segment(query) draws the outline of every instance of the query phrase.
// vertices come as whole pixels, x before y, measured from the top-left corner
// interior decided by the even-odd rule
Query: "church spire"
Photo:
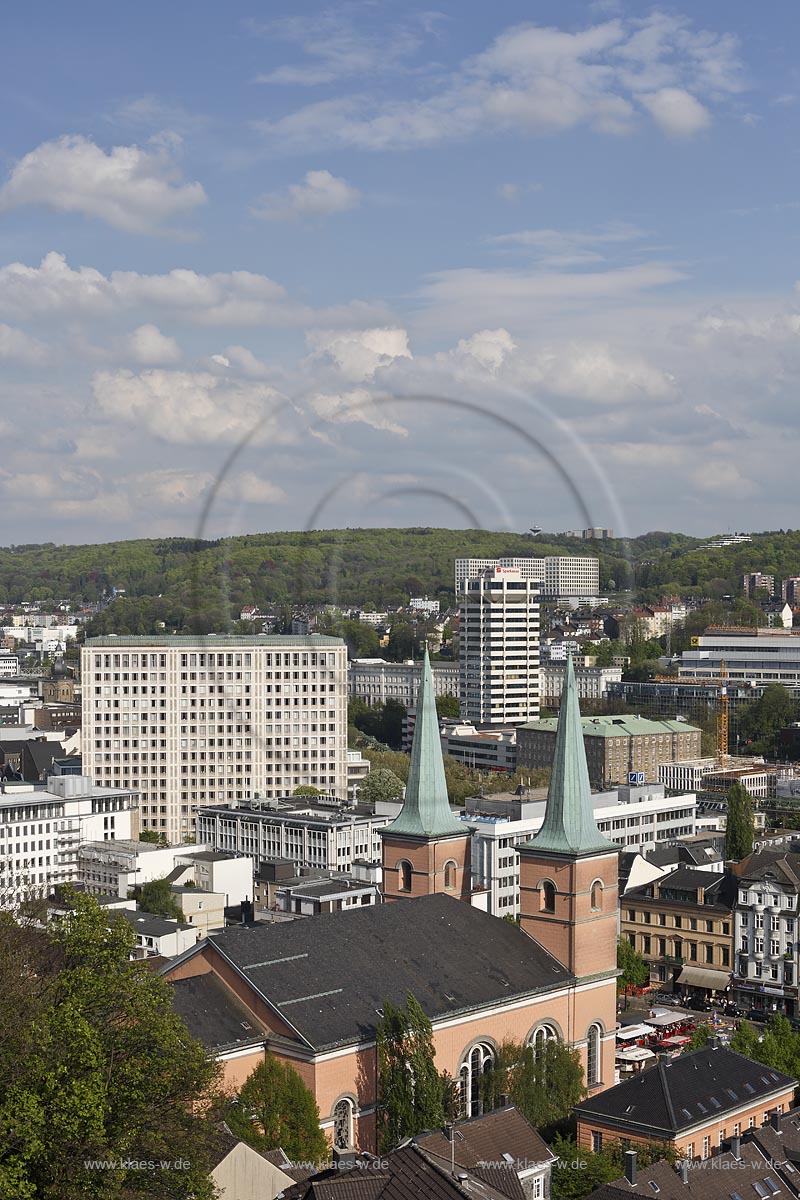
[[[599,830],[594,819],[575,675],[570,653],[567,659],[555,744],[555,749],[544,821],[540,830],[527,844],[528,849],[564,855],[579,856],[619,850],[617,846],[606,839]]]
[[[408,779],[403,807],[397,818],[382,830],[382,834],[393,834],[424,839],[468,834],[467,827],[451,813],[448,799],[432,673],[427,647],[423,659],[420,685],[417,696],[416,715]]]

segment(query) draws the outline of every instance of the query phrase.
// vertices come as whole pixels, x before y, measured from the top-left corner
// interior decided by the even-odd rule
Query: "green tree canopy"
[[[167,918],[182,919],[182,911],[172,894],[170,882],[166,878],[162,878],[144,883],[139,894],[139,905],[141,910],[147,912]]]
[[[777,753],[779,733],[785,726],[798,719],[799,705],[787,688],[780,684],[772,683],[766,685],[762,695],[759,699],[750,703],[741,710],[739,724],[740,735],[746,745],[749,752],[773,755]]]
[[[453,718],[460,719],[460,704],[457,697],[449,694],[436,697],[436,710],[439,717]]]
[[[281,1148],[291,1160],[323,1162],[328,1159],[328,1142],[320,1127],[320,1115],[313,1095],[294,1068],[268,1053],[245,1081],[236,1103],[227,1110],[226,1119],[232,1132],[261,1153]]]
[[[727,795],[727,810],[725,852],[726,859],[739,862],[753,852],[755,823],[751,795],[741,783],[736,782],[729,789]]]
[[[649,967],[640,953],[636,951],[627,937],[623,937],[618,940],[617,957],[617,966],[621,972],[617,980],[617,988],[619,992],[632,987],[645,987],[649,983],[650,975]]]
[[[625,1146],[620,1142],[607,1143],[599,1153],[592,1153],[578,1146],[574,1138],[556,1134],[549,1143],[557,1159],[553,1166],[552,1183],[552,1200],[582,1200],[601,1185],[623,1177]],[[644,1168],[661,1159],[674,1163],[678,1157],[674,1149],[668,1144],[657,1142],[636,1142],[638,1168]]]
[[[790,1021],[782,1015],[777,1014],[771,1017],[764,1030],[763,1035],[759,1035],[749,1022],[741,1021],[730,1043],[731,1048],[747,1057],[790,1075],[795,1079],[800,1077],[800,1034],[793,1032]]]
[[[495,1065],[484,1075],[482,1093],[483,1108],[488,1111],[499,1106],[502,1095],[508,1095],[511,1100],[537,1129],[549,1129],[570,1115],[574,1107],[586,1094],[583,1070],[579,1053],[554,1038],[535,1048],[508,1040],[500,1046]]]
[[[212,1200],[209,1151],[216,1137],[213,1098],[219,1071],[172,1010],[172,987],[143,963],[130,961],[136,934],[122,917],[112,918],[91,898],[69,891],[69,912],[44,932],[21,928],[9,919],[0,920],[0,1031],[13,1028],[13,1038],[0,1038],[0,1196],[23,1200],[56,1200],[88,1198],[193,1197]],[[84,1167],[87,1160],[187,1161],[187,1170],[132,1170],[120,1165],[111,1172]],[[204,1096],[211,1100],[211,1107],[199,1103]]]
[[[396,801],[402,798],[404,787],[404,782],[390,770],[383,768],[371,769],[369,773],[358,786],[358,801],[372,804],[376,802]]]
[[[379,1073],[379,1142],[382,1150],[391,1150],[403,1140],[424,1130],[437,1128],[443,1123],[445,1098],[452,1099],[452,1082],[436,1072],[432,1025],[413,994],[409,992],[405,1007],[396,1007],[388,1001],[383,1002],[383,1015],[377,1025],[377,1038]]]

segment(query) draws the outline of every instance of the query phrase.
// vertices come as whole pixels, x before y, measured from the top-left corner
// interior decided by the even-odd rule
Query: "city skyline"
[[[22,9],[7,14],[3,82],[7,112],[0,191],[0,341],[5,459],[0,488],[16,541],[88,542],[147,535],[231,533],[313,527],[426,525],[515,529],[611,525],[621,534],[663,528],[704,535],[730,528],[780,528],[790,522],[774,481],[790,469],[800,313],[793,255],[797,224],[794,130],[800,85],[790,49],[797,41],[797,12],[784,5],[763,16],[742,3],[645,8],[617,2],[484,5],[449,1],[432,10],[364,1],[336,6],[193,6],[192,21],[148,3],[127,10],[88,5],[80,22],[51,1],[38,9],[36,39]],[[225,460],[246,442],[225,475]]]

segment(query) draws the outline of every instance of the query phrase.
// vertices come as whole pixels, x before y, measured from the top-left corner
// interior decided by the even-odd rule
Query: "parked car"
[[[657,1005],[680,1006],[681,1002],[680,997],[672,993],[658,992],[653,998],[653,1004]]]
[[[745,1014],[745,1018],[751,1022],[760,1023],[765,1023],[768,1021],[771,1014],[761,1009],[751,1008]]]

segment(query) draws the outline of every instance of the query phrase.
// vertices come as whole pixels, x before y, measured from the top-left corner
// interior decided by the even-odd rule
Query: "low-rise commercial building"
[[[621,681],[623,670],[619,667],[574,666],[579,700],[599,701],[607,699],[611,685]],[[540,678],[540,704],[545,707],[556,707],[560,701],[566,669],[566,655],[563,661],[542,663],[539,670]]]
[[[348,668],[348,690],[350,697],[360,699],[370,705],[384,704],[389,700],[396,701],[407,708],[415,704],[421,676],[421,661],[409,661],[402,663],[393,663],[380,658],[350,660]],[[457,663],[435,662],[431,664],[435,696],[447,695],[458,696],[459,686],[459,667]]]
[[[682,721],[654,721],[634,716],[582,717],[582,727],[590,778],[595,787],[607,787],[624,784],[660,782],[659,769],[662,764],[699,757],[701,745],[701,729]],[[541,769],[550,765],[553,758],[557,722],[555,718],[546,718],[520,725],[517,734],[517,761],[519,769]]]
[[[470,723],[444,720],[441,724],[442,752],[474,770],[488,770],[513,774],[516,768],[516,729],[499,729],[479,730]],[[414,732],[413,722],[409,722],[408,745]]]

